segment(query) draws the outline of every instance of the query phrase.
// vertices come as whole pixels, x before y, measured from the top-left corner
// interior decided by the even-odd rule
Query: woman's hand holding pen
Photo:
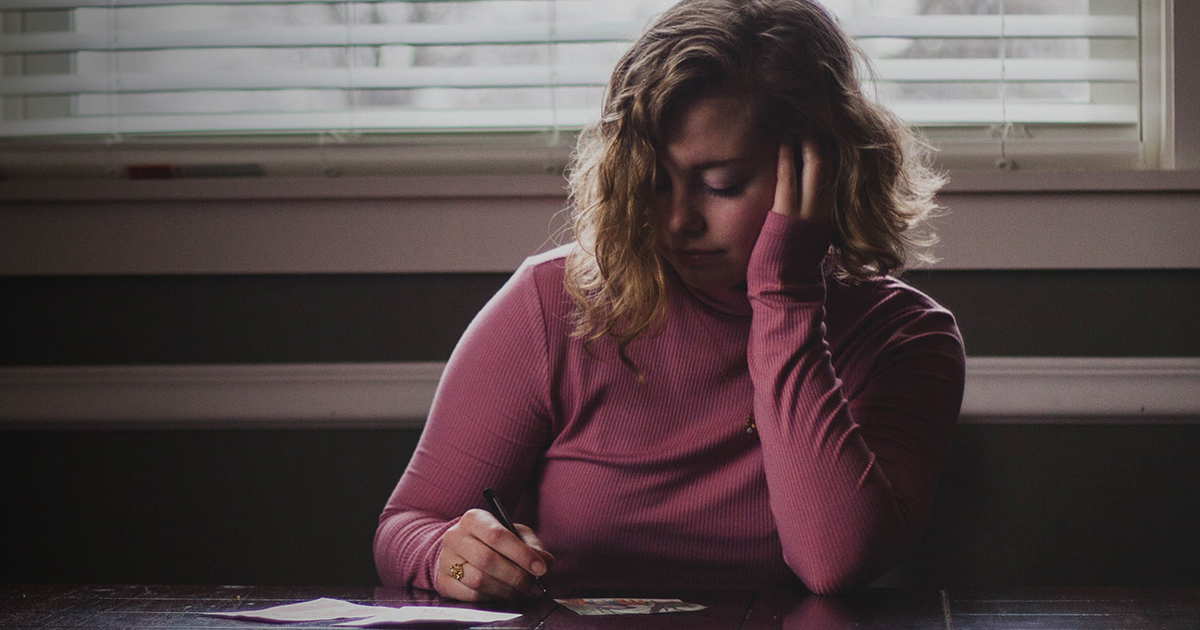
[[[534,577],[544,575],[555,559],[531,529],[521,524],[515,525],[519,537],[505,527],[497,518],[486,510],[473,509],[466,512],[460,520],[443,535],[436,570],[436,590],[445,597],[466,601],[497,599],[510,600],[538,596],[542,592],[535,582]]]

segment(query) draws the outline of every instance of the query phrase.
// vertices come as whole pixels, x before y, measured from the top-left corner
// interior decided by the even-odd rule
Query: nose
[[[669,232],[674,234],[689,235],[701,233],[705,230],[705,222],[696,200],[692,198],[686,186],[676,185],[663,193],[660,203],[660,210],[664,227]]]

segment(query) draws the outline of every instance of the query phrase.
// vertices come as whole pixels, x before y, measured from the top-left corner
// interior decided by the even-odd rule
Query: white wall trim
[[[419,428],[422,424],[444,365],[436,362],[406,363],[200,365],[49,367],[0,367],[0,428],[290,428],[379,426]],[[1150,424],[1200,421],[1200,358],[1113,358],[986,357],[969,359],[962,422],[974,424],[1015,423],[1062,424],[1097,423]]]
[[[450,199],[498,199],[557,198],[566,201],[567,181],[560,175],[463,175],[456,175],[175,179],[157,180],[124,180],[90,179],[0,181],[0,204],[32,202],[163,201],[279,200]],[[943,192],[951,194],[971,193],[1184,192],[1200,192],[1200,170],[1093,170],[1057,171],[1035,170],[960,170],[951,172]]]
[[[1033,421],[1070,422],[1085,419],[1109,418],[1119,422],[1156,421],[1160,419],[1190,417],[1191,421],[1200,422],[1200,358],[1016,357],[983,357],[968,359],[966,388],[962,412],[964,422],[1018,422],[1028,418]]]
[[[444,364],[439,362],[391,363],[88,366],[82,367],[17,367],[0,369],[0,425],[37,428],[250,428],[335,426],[352,427],[367,426],[422,427]]]
[[[528,256],[570,239],[566,231],[568,200],[560,178],[541,176],[486,176],[285,180],[125,182],[0,182],[0,275],[427,273],[511,272]],[[1109,173],[1022,173],[964,176],[938,198],[949,212],[933,224],[941,238],[936,269],[1200,269],[1200,252],[1194,238],[1200,231],[1200,172],[1157,171]]]

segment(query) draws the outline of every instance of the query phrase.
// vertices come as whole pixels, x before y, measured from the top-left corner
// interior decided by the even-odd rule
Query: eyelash
[[[744,188],[744,184],[737,184],[723,188],[719,188],[703,185],[703,189],[708,195],[719,198],[732,198],[740,195]],[[670,190],[670,183],[665,177],[659,178],[655,186],[655,192],[662,193]]]
[[[707,193],[713,196],[721,198],[729,198],[738,196],[742,192],[743,186],[741,185],[735,185],[724,188],[716,188],[705,186]]]

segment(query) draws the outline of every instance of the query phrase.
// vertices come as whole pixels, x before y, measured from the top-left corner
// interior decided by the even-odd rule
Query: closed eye
[[[705,185],[704,187],[707,193],[715,197],[726,198],[736,197],[742,193],[745,185],[739,184],[736,185],[720,188]]]

